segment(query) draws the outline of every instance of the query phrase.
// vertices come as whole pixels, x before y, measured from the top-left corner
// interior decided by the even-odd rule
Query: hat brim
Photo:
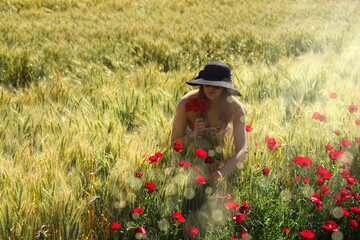
[[[219,86],[228,89],[228,90],[230,93],[230,94],[238,96],[242,96],[234,87],[233,85],[227,82],[221,81],[216,81],[206,80],[201,78],[186,82],[188,84],[192,86],[206,85],[215,86]]]

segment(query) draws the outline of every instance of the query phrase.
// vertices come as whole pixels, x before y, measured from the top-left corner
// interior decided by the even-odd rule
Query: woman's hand
[[[196,136],[202,135],[201,134],[204,130],[204,129],[207,125],[207,124],[204,120],[203,118],[198,118],[195,120],[194,127],[194,132]]]

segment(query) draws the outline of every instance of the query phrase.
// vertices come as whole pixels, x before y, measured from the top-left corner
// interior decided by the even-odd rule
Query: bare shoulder
[[[198,97],[198,92],[200,91],[196,90],[192,90],[194,91],[191,91],[184,95],[180,100],[177,107],[185,106],[185,105],[190,99]]]
[[[231,106],[233,118],[234,120],[234,117],[238,117],[237,118],[241,117],[245,117],[245,111],[243,106],[241,102],[233,96],[231,96]]]

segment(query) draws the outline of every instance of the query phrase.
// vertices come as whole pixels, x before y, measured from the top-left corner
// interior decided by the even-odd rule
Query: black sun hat
[[[186,82],[188,84],[192,86],[204,85],[219,86],[227,89],[232,95],[241,96],[241,95],[234,87],[231,83],[231,75],[232,75],[229,67],[224,63],[220,61],[215,61],[205,65],[204,70],[201,70],[198,75],[194,80]]]

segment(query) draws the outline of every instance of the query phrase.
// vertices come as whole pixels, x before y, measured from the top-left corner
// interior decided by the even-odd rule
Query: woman
[[[245,124],[245,113],[241,103],[233,96],[242,96],[232,85],[230,68],[225,64],[219,61],[215,61],[207,64],[205,67],[194,80],[186,83],[193,86],[200,86],[200,88],[187,93],[179,102],[176,109],[176,116],[173,124],[171,140],[172,145],[178,140],[185,144],[188,144],[193,142],[197,143],[197,140],[206,138],[212,140],[222,138],[231,127],[230,123],[232,123],[233,142],[235,147],[235,152],[229,160],[223,159],[217,159],[225,162],[224,165],[219,169],[212,171],[209,177],[211,183],[226,176],[235,170],[246,157],[247,150]],[[192,99],[196,98],[205,99],[210,105],[210,109],[202,116],[192,111],[186,111],[186,105]]]

